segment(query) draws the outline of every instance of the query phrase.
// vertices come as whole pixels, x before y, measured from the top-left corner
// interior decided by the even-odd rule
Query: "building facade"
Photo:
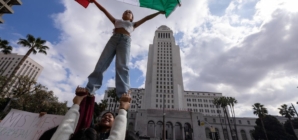
[[[13,5],[20,5],[22,4],[21,0],[0,0],[0,23],[3,23],[4,21],[2,18],[3,15],[6,14],[13,14],[14,12],[12,8]]]
[[[0,57],[0,75],[3,76],[7,77],[11,75],[13,70],[15,69],[17,65],[21,60],[24,56],[25,55],[19,55],[15,53],[9,54],[2,54],[1,52]],[[40,75],[43,69],[43,67],[39,64],[29,57],[25,60],[25,61],[20,67],[18,71],[16,72],[16,76],[26,76],[30,78],[31,79],[36,81]],[[9,92],[11,90],[10,88]]]
[[[180,53],[180,49],[178,45],[176,45],[172,30],[166,26],[162,25],[156,30],[153,42],[154,43],[149,45],[146,79],[145,84],[145,88],[131,88],[132,101],[128,116],[128,129],[138,132],[142,136],[150,137],[150,139],[162,139],[163,129],[167,140],[210,140],[209,133],[213,127],[216,132],[217,131],[221,140],[232,140],[232,137],[236,137],[236,135],[230,136],[230,129],[226,126],[227,120],[221,116],[223,116],[223,110],[215,107],[213,103],[214,98],[222,97],[222,93],[201,91],[185,91],[183,83],[181,62]],[[232,124],[236,123],[237,127],[239,140],[252,140],[250,133],[254,128],[255,118],[236,118],[236,120],[229,120]],[[113,88],[108,88],[103,99],[107,99],[109,104],[107,110],[113,111],[118,109],[119,105],[114,103],[113,99],[108,97],[107,92]],[[163,126],[163,122],[165,122],[165,126]]]

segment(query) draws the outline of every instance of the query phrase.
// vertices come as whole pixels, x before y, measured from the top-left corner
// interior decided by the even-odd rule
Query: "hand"
[[[131,99],[130,94],[130,92],[127,93],[129,94],[124,93],[120,99],[120,105],[119,109],[121,109],[128,110],[130,106]]]
[[[39,117],[41,117],[45,115],[46,114],[48,113],[46,112],[40,112],[39,115]]]
[[[79,105],[80,105],[81,101],[88,95],[83,95],[85,96],[75,96],[73,100],[73,103]]]
[[[161,11],[158,13],[162,14],[165,14],[165,11]]]
[[[89,93],[89,91],[85,88],[79,87],[79,85],[76,89],[75,94],[79,96],[82,96],[90,94]]]

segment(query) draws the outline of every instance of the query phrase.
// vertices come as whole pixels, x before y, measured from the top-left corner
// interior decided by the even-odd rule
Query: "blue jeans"
[[[116,71],[116,92],[118,97],[120,98],[123,94],[128,92],[130,83],[129,78],[129,67],[128,67],[130,59],[130,48],[131,40],[130,36],[122,34],[116,34],[112,35],[105,47],[96,65],[94,70],[88,77],[88,82],[86,87],[89,91],[91,94],[95,94],[95,91],[99,89],[102,86],[103,74],[107,69],[111,63],[115,55],[116,55],[116,63],[115,67]]]

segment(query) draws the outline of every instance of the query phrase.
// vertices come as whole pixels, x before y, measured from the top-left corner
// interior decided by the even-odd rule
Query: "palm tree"
[[[218,115],[219,116],[222,129],[223,130],[224,130],[223,125],[221,119],[222,121],[221,116],[221,115],[219,111],[221,110],[219,110],[220,106],[218,103],[218,98],[216,98],[213,100],[213,104],[216,106]],[[227,130],[227,125],[226,128]]]
[[[230,106],[230,108],[233,120],[234,120],[234,126],[236,133],[237,140],[238,140],[238,136],[236,122],[235,113],[234,106],[237,102],[237,100],[233,97],[227,97],[228,102],[228,106]]]
[[[264,107],[265,106],[259,103],[255,103],[252,107],[253,107],[253,114],[257,115],[258,117],[261,121],[263,130],[265,134],[266,140],[268,140],[268,138],[264,125],[263,119],[268,113],[267,109]]]
[[[294,130],[293,124],[291,118],[295,116],[294,112],[294,108],[293,110],[292,106],[289,106],[289,107],[285,104],[281,105],[281,108],[277,108],[279,109],[279,113],[283,116],[285,116],[290,122],[291,126],[294,132]]]
[[[0,37],[0,49],[2,49],[1,52],[5,54],[11,54],[12,48],[13,47],[9,46],[9,42],[6,40],[2,40]]]
[[[216,98],[215,99],[216,105],[218,105],[223,109],[224,113],[224,117],[226,117],[230,131],[231,136],[233,136],[231,126],[229,117],[227,109],[228,105],[228,98],[223,96],[224,97]]]
[[[46,50],[50,49],[49,48],[48,46],[45,46],[46,40],[42,40],[40,37],[36,38],[33,36],[29,34],[28,34],[26,39],[19,39],[19,40],[18,44],[24,46],[24,47],[28,47],[29,49],[22,59],[21,60],[16,67],[12,72],[11,74],[1,87],[0,91],[2,94],[4,90],[8,84],[12,80],[16,73],[19,69],[20,67],[25,61],[29,56],[32,52],[34,54],[38,53],[42,53],[46,55],[47,54]]]

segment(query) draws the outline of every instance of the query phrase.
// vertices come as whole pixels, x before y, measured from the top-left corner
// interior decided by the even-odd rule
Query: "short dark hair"
[[[112,112],[108,111],[104,113],[101,117],[101,118],[105,115],[109,113],[112,114],[113,118],[115,118],[115,114]]]

